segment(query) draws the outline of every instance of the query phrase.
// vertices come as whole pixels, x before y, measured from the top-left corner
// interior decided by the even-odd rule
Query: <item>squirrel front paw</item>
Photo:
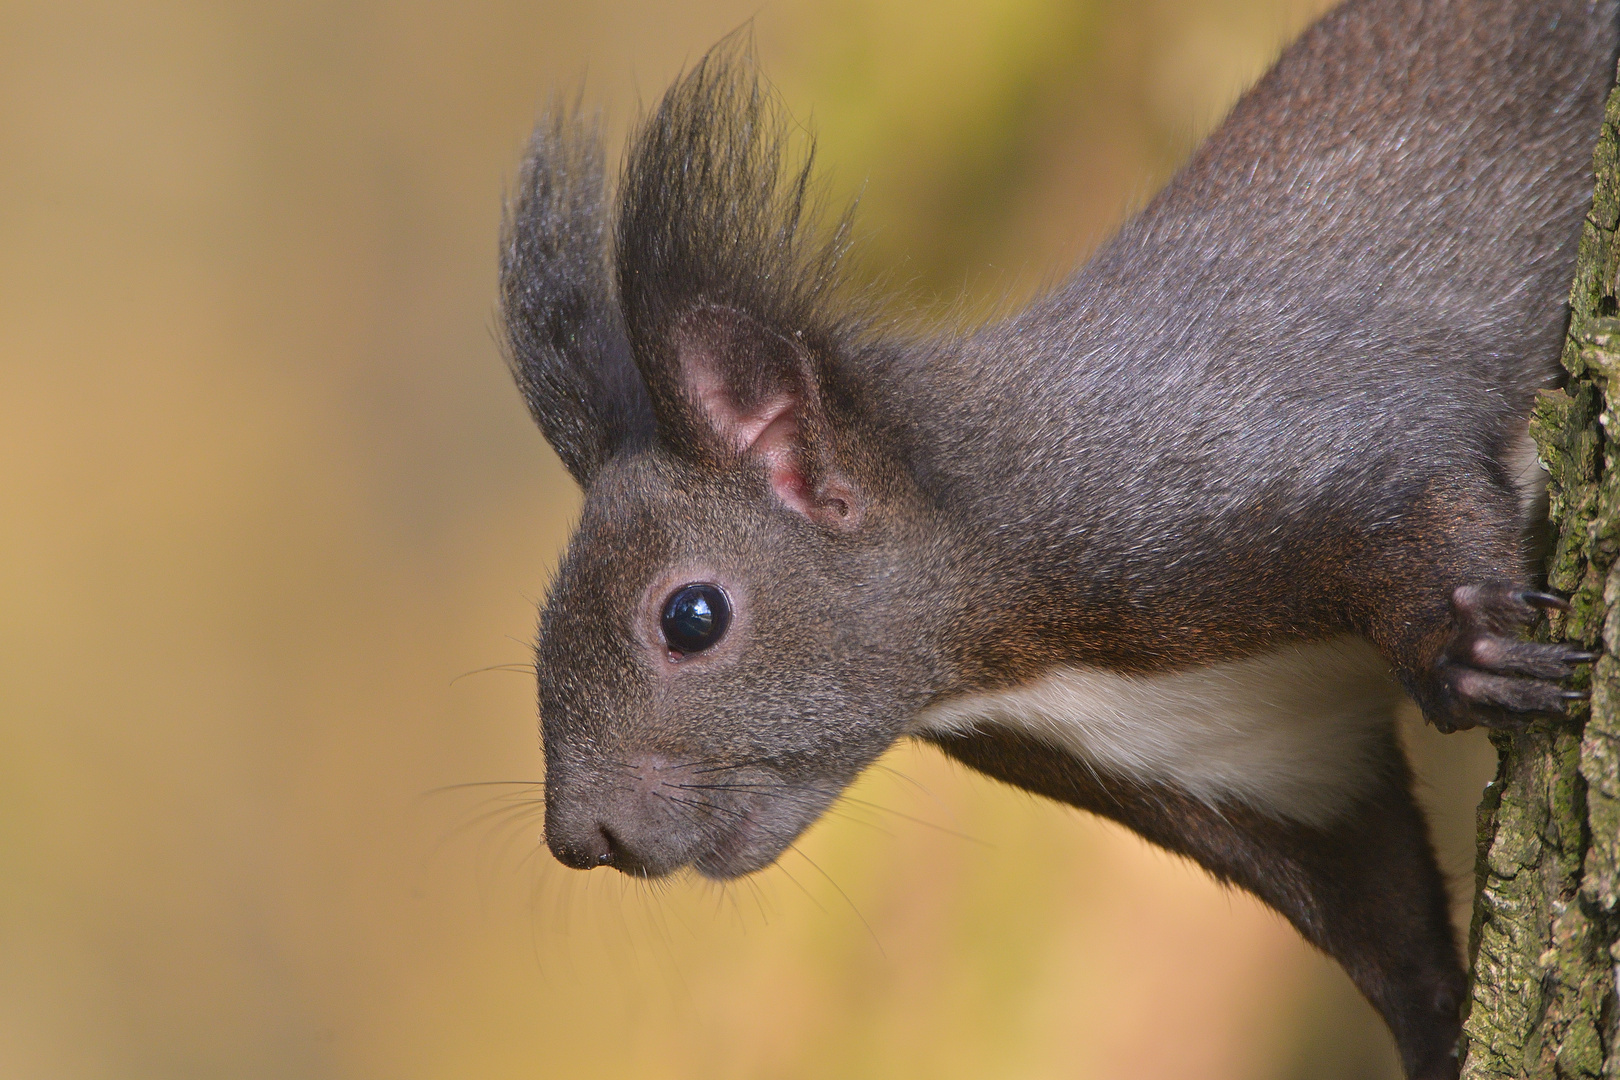
[[[1567,610],[1569,603],[1557,596],[1501,580],[1457,587],[1450,600],[1454,629],[1430,671],[1435,708],[1426,710],[1438,730],[1451,731],[1482,725],[1494,728],[1520,729],[1527,725],[1534,714],[1564,714],[1568,702],[1588,696],[1561,683],[1575,672],[1575,665],[1595,659],[1596,654],[1568,644],[1524,641],[1519,633],[1534,620],[1539,610]]]

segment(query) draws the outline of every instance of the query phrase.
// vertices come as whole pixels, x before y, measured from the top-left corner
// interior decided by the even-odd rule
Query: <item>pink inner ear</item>
[[[802,513],[809,513],[811,496],[798,462],[798,442],[797,398],[785,393],[768,399],[734,428],[734,437],[740,451],[757,455],[765,462],[772,487],[783,502]]]
[[[775,394],[744,410],[736,407],[717,372],[695,349],[682,357],[690,394],[698,401],[716,431],[741,454],[758,456],[766,466],[773,489],[785,504],[802,513],[809,513],[811,498],[797,460],[798,444],[797,397],[790,393]]]

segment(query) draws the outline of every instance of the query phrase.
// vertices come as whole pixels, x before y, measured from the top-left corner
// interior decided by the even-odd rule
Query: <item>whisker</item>
[[[971,835],[906,813],[898,810],[845,794],[838,799],[839,803],[848,802],[898,817],[909,822],[929,828],[950,836],[990,849],[995,847],[994,843]]]
[[[822,914],[827,914],[825,906],[780,862],[774,864],[775,868],[797,887]]]
[[[668,801],[726,814],[746,820],[748,815],[744,812],[739,810],[703,800],[691,799],[658,793],[659,797]]]
[[[436,859],[450,843],[464,836],[470,831],[489,822],[497,822],[497,831],[503,831],[506,827],[519,825],[525,820],[543,819],[544,803],[542,799],[526,799],[518,801],[502,801],[492,808],[477,813],[451,828],[440,837],[429,853],[429,860]]]
[[[892,766],[877,761],[870,768],[884,772],[894,778],[905,782],[913,787],[946,814],[954,819],[956,815],[953,809],[942,799],[924,784],[908,774]]]
[[[537,789],[543,789],[545,780],[511,780],[509,781],[481,781],[450,784],[428,789],[417,796],[418,800],[454,791],[476,788],[505,786],[512,787],[523,787]]]
[[[872,939],[880,954],[886,959],[887,955],[875,931],[842,887],[823,869],[802,850],[798,844],[789,844],[788,848],[812,866],[831,886],[841,896]]]
[[[513,846],[524,833],[521,828],[524,823],[523,816],[515,816],[506,823],[507,836],[496,853],[495,862],[497,866],[506,859]],[[542,842],[537,844],[520,860],[514,868],[514,873],[520,872],[525,862],[546,845]],[[543,816],[540,820],[543,826]]]
[[[537,675],[537,666],[533,663],[526,664],[515,662],[492,665],[464,672],[451,680],[449,685],[453,686],[462,679],[475,674],[498,671],[505,671]]]
[[[548,850],[543,836],[540,836],[531,850],[522,857],[517,866],[516,870],[520,872],[540,853]]]
[[[754,782],[700,784],[671,784],[667,786],[691,790],[739,791],[774,798],[783,798],[796,795],[802,796],[801,801],[807,803],[815,799],[814,793],[805,791],[785,782],[764,783]],[[884,805],[843,793],[828,809],[829,813],[834,812],[839,804],[848,803],[897,817],[901,819],[986,848],[995,848],[991,842]],[[861,819],[846,815],[846,819],[872,825]]]
[[[710,761],[705,763],[708,767],[699,769],[695,768],[690,771],[696,773],[705,773],[752,767],[763,765],[767,766],[771,764],[771,759],[765,758],[756,758],[739,761],[731,762]]]

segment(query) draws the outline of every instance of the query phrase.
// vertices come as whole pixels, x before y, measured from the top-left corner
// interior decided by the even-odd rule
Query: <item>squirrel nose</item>
[[[616,861],[621,849],[609,826],[597,823],[585,829],[577,836],[553,836],[551,830],[547,830],[548,846],[559,861],[574,869],[588,869],[599,866],[612,866]]]
[[[660,788],[685,777],[685,770],[656,755],[635,755],[601,775],[578,780],[561,780],[547,792],[546,843],[558,860],[576,870],[608,865],[630,874],[657,876],[677,868],[684,860],[678,820],[669,813],[669,800],[659,795]]]

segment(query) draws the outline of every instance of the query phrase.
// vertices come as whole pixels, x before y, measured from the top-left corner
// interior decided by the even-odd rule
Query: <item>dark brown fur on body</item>
[[[563,862],[653,876],[688,867],[723,878],[768,866],[888,745],[917,733],[990,775],[1114,818],[1262,897],[1343,964],[1389,1022],[1413,1076],[1451,1076],[1462,976],[1427,835],[1388,725],[1379,729],[1361,790],[1331,819],[1243,798],[1199,798],[1168,780],[1133,778],[1011,729],[923,729],[926,711],[1073,670],[1155,681],[1353,634],[1369,639],[1436,725],[1511,724],[1559,704],[1578,652],[1515,641],[1544,598],[1528,591],[1521,497],[1510,467],[1534,390],[1552,384],[1595,137],[1620,35],[1614,2],[1352,0],[1305,33],[1151,205],[1062,287],[1009,320],[957,337],[887,335],[838,284],[849,219],[826,235],[814,230],[810,167],[786,168],[786,125],[734,46],[721,47],[676,84],[633,138],[610,216],[595,130],[568,112],[537,129],[507,226],[501,292],[513,371],[540,426],[586,494],[584,511],[543,611],[536,656],[547,775],[547,842]],[[660,613],[694,582],[722,590],[731,622],[706,648],[676,649]]]

